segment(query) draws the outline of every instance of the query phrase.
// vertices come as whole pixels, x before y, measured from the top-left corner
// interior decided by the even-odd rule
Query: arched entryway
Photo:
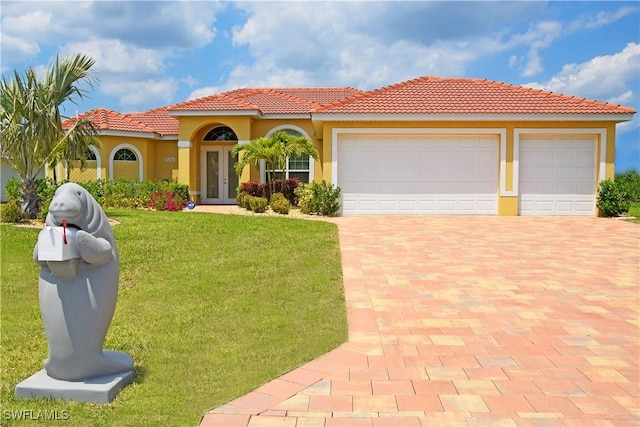
[[[236,192],[239,183],[235,170],[235,165],[238,157],[231,155],[232,148],[238,143],[238,137],[232,129],[226,126],[215,126],[206,133],[202,139],[200,156],[201,162],[201,204],[235,204]]]

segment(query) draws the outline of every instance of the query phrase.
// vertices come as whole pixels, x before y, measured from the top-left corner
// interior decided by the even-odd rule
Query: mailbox
[[[39,234],[37,243],[38,249],[38,260],[43,261],[63,261],[78,258],[80,257],[76,242],[77,229],[73,228],[47,226]]]

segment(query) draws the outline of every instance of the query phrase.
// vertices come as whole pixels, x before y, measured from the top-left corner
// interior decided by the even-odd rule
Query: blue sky
[[[630,106],[640,111],[640,2],[612,1],[509,2],[347,1],[212,2],[208,1],[155,2],[147,1],[18,2],[1,0],[1,66],[2,75],[31,66],[42,69],[58,54],[63,56],[82,52],[94,57],[100,81],[90,96],[78,105],[79,113],[101,106],[121,112],[141,111],[239,87],[308,86],[349,86],[366,91],[421,76],[464,77],[484,78]],[[616,170],[640,169],[639,114],[632,121],[618,125]]]

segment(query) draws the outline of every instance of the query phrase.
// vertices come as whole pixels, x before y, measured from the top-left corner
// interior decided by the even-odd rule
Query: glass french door
[[[236,190],[238,183],[238,177],[235,171],[235,166],[237,159],[231,153],[233,146],[207,146],[202,148],[201,157],[201,203],[206,204],[235,204]]]

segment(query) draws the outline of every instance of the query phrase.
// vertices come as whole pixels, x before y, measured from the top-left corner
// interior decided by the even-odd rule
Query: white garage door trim
[[[604,178],[606,161],[606,130],[602,129],[516,129],[514,136],[514,183],[519,195],[519,215],[595,215],[595,200],[598,182]],[[581,164],[582,170],[571,167],[567,168],[560,168],[544,175],[550,179],[540,180],[534,176],[535,170],[521,170],[523,161],[533,160],[533,156],[546,156],[550,162],[562,161],[568,165]],[[557,140],[564,140],[575,148],[563,151],[563,143],[557,144]],[[599,169],[597,162],[598,152],[597,147],[600,140],[600,160]],[[536,185],[525,180],[537,180]],[[552,188],[558,192],[549,193]],[[596,178],[598,168],[599,172]]]
[[[343,187],[343,213],[374,214],[378,213],[395,214],[496,214],[498,201],[498,177],[505,176],[498,171],[505,164],[498,159],[498,143],[503,144],[505,132],[501,129],[465,129],[461,130],[441,129],[334,129],[333,150],[333,182]],[[387,177],[377,182],[375,192],[368,191],[358,192],[356,188],[366,188],[370,181],[365,177],[372,169],[368,167],[349,175],[353,170],[341,169],[341,161],[349,161],[350,165],[357,160],[344,160],[345,155],[355,159],[362,155],[360,148],[368,145],[367,153],[375,153],[373,146],[380,150],[389,149],[378,161],[371,159],[375,164],[388,159],[408,168],[404,172],[398,168],[390,169]],[[434,156],[444,162],[462,160],[461,153],[474,152],[466,161],[476,168],[437,171],[437,167],[422,169],[411,156],[405,158],[394,151],[396,146],[403,146],[403,152],[413,151],[416,157],[429,153],[426,158]],[[489,158],[487,169],[477,164],[478,158]],[[423,176],[424,182],[411,188],[415,182],[418,175]],[[399,186],[389,183],[395,179],[406,183]],[[381,172],[379,168],[371,177],[374,181]],[[442,150],[444,143],[451,144],[451,149]],[[414,168],[411,172],[411,162]],[[385,185],[390,185],[386,191]]]

